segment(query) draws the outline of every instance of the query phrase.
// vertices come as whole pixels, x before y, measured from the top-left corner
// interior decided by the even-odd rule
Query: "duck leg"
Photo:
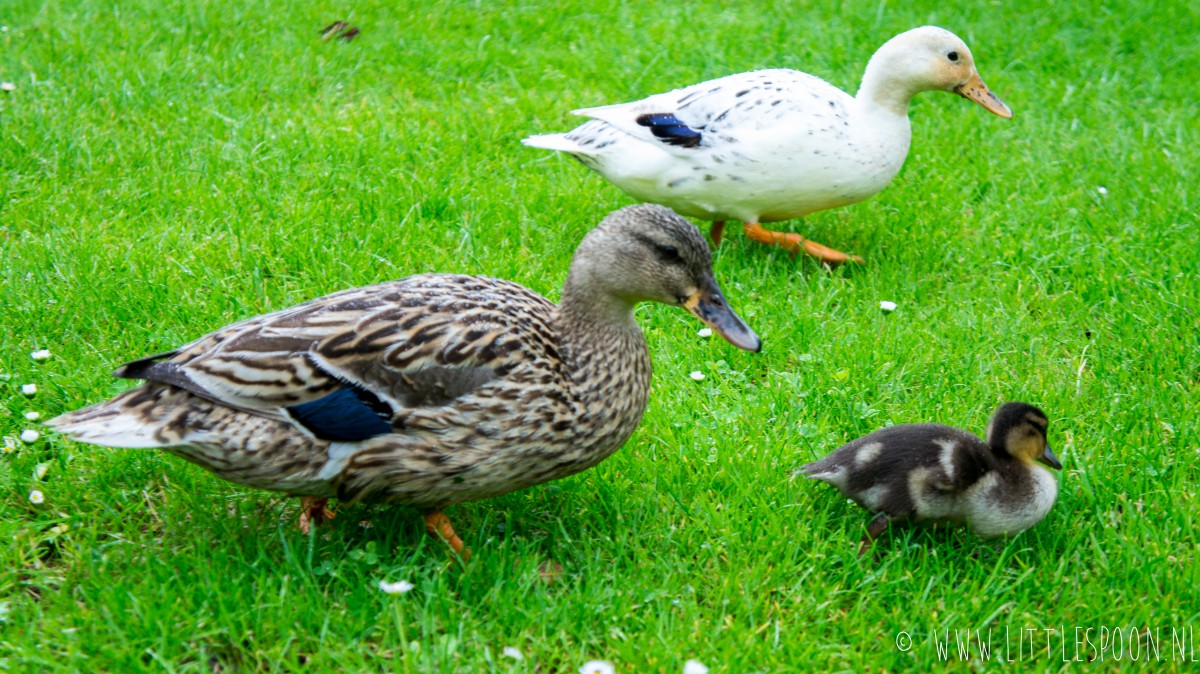
[[[299,517],[299,527],[301,532],[307,536],[310,532],[312,524],[322,524],[334,518],[334,513],[327,508],[328,498],[306,497],[301,498],[301,513]]]
[[[471,555],[470,551],[455,532],[447,516],[441,510],[423,514],[427,533],[434,537],[444,541],[460,558],[464,562],[469,561]]]
[[[867,526],[867,530],[861,541],[858,557],[862,557],[871,548],[874,542],[879,536],[883,534],[890,524],[890,518],[884,513],[878,513]]]
[[[713,249],[717,249],[720,245],[726,221],[722,220],[712,221],[711,229],[709,234]]]
[[[848,262],[863,263],[862,257],[849,255],[804,238],[796,234],[768,230],[762,227],[759,223],[747,222],[744,227],[744,232],[749,238],[757,242],[781,247],[792,253],[803,252],[831,266],[835,266]]]

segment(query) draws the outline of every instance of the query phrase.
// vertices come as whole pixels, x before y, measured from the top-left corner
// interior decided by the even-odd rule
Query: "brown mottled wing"
[[[223,405],[281,418],[283,408],[317,400],[348,384],[369,392],[397,411],[406,408],[440,405],[507,373],[531,357],[555,357],[551,323],[555,306],[541,296],[510,282],[482,277],[454,275],[423,275],[333,294],[288,309],[239,322],[204,337],[176,351],[129,363],[114,373],[118,376],[170,383]]]

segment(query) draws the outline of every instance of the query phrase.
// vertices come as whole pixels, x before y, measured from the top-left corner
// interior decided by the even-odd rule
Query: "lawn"
[[[607,659],[621,672],[678,672],[693,658],[719,673],[925,669],[960,659],[954,636],[992,634],[991,659],[1064,670],[1078,657],[1106,670],[1138,657],[1168,669],[1195,668],[1200,610],[1200,313],[1200,98],[1200,4],[1086,1],[1018,10],[1000,3],[819,1],[718,3],[450,2],[271,3],[228,0],[7,0],[0,8],[0,93],[0,434],[9,439],[0,465],[0,670],[143,672],[421,671],[575,672],[586,660]],[[224,324],[333,291],[433,270],[508,277],[557,299],[570,256],[586,230],[630,199],[573,160],[521,146],[522,136],[570,129],[572,108],[628,100],[725,74],[765,67],[797,67],[854,92],[869,55],[891,35],[928,22],[953,30],[971,45],[983,79],[1016,113],[1005,121],[958,97],[929,92],[913,101],[914,147],[894,184],[872,200],[783,225],[867,261],[831,271],[750,242],[734,227],[714,260],[730,302],[765,341],[760,355],[697,336],[698,322],[676,309],[648,305],[639,311],[656,372],[645,422],[622,450],[598,467],[572,478],[449,511],[475,558],[458,567],[406,508],[351,506],[309,537],[295,529],[296,500],[227,483],[167,454],[74,445],[32,422],[103,399],[130,386],[108,376],[123,361],[170,349]],[[1064,464],[1059,501],[1041,524],[1009,541],[984,542],[961,530],[900,529],[879,540],[880,560],[855,557],[868,515],[823,484],[791,478],[793,468],[885,424],[938,421],[980,432],[1003,400],[1030,401],[1050,415],[1050,439]],[[320,40],[320,29],[339,18],[362,28],[355,41]],[[413,582],[406,595],[382,594],[379,580]]]

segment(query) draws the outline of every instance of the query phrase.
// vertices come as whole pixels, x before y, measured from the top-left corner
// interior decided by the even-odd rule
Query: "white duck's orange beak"
[[[977,103],[987,110],[1003,118],[1009,119],[1013,117],[1012,110],[993,93],[992,93],[976,72],[972,74],[971,78],[964,84],[954,88],[954,92],[961,96]]]

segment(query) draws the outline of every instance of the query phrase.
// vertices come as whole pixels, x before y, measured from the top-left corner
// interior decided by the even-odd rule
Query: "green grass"
[[[0,456],[0,663],[4,671],[306,671],[574,672],[587,659],[609,659],[623,672],[678,672],[690,657],[719,672],[933,668],[940,659],[931,636],[976,629],[1037,630],[1035,668],[1068,669],[1077,627],[1200,628],[1200,508],[1200,224],[1200,102],[1200,5],[1088,1],[1046,9],[946,2],[650,3],[351,3],[355,10],[291,8],[308,3],[13,0],[0,7],[0,80],[17,84],[0,98],[0,436],[19,436],[31,409],[47,418],[125,389],[107,375],[120,362],[171,348],[229,322],[339,289],[434,270],[505,276],[556,299],[571,252],[588,228],[629,199],[575,162],[520,146],[521,136],[571,128],[571,108],[621,101],[733,72],[771,66],[803,68],[853,92],[869,54],[890,35],[927,22],[950,28],[972,45],[983,78],[1017,113],[1010,123],[956,97],[925,93],[913,103],[914,147],[897,181],[872,201],[786,225],[869,262],[830,273],[731,235],[716,257],[717,274],[735,307],[766,341],[758,356],[695,335],[699,325],[680,311],[652,305],[639,310],[657,373],[644,425],[619,453],[591,472],[450,512],[476,556],[465,571],[452,566],[406,508],[351,506],[310,539],[294,530],[295,501],[229,484],[165,454],[84,447],[49,435]],[[868,516],[823,485],[790,479],[791,469],[883,424],[934,420],[979,431],[998,402],[1033,401],[1051,415],[1051,439],[1064,463],[1059,501],[1042,524],[1008,542],[983,542],[962,531],[901,530],[881,540],[882,562],[856,559],[854,547]],[[320,42],[318,29],[341,17],[363,28],[354,43]],[[380,593],[378,580],[411,579],[417,589],[399,598]],[[553,559],[565,568],[558,582],[543,582],[538,566]],[[1163,638],[1160,667],[1187,668]],[[915,639],[906,653],[895,646],[902,629]],[[522,663],[500,656],[505,645],[522,650]],[[45,364],[28,356],[40,347],[55,353]],[[1059,630],[1047,655],[1042,628]]]

